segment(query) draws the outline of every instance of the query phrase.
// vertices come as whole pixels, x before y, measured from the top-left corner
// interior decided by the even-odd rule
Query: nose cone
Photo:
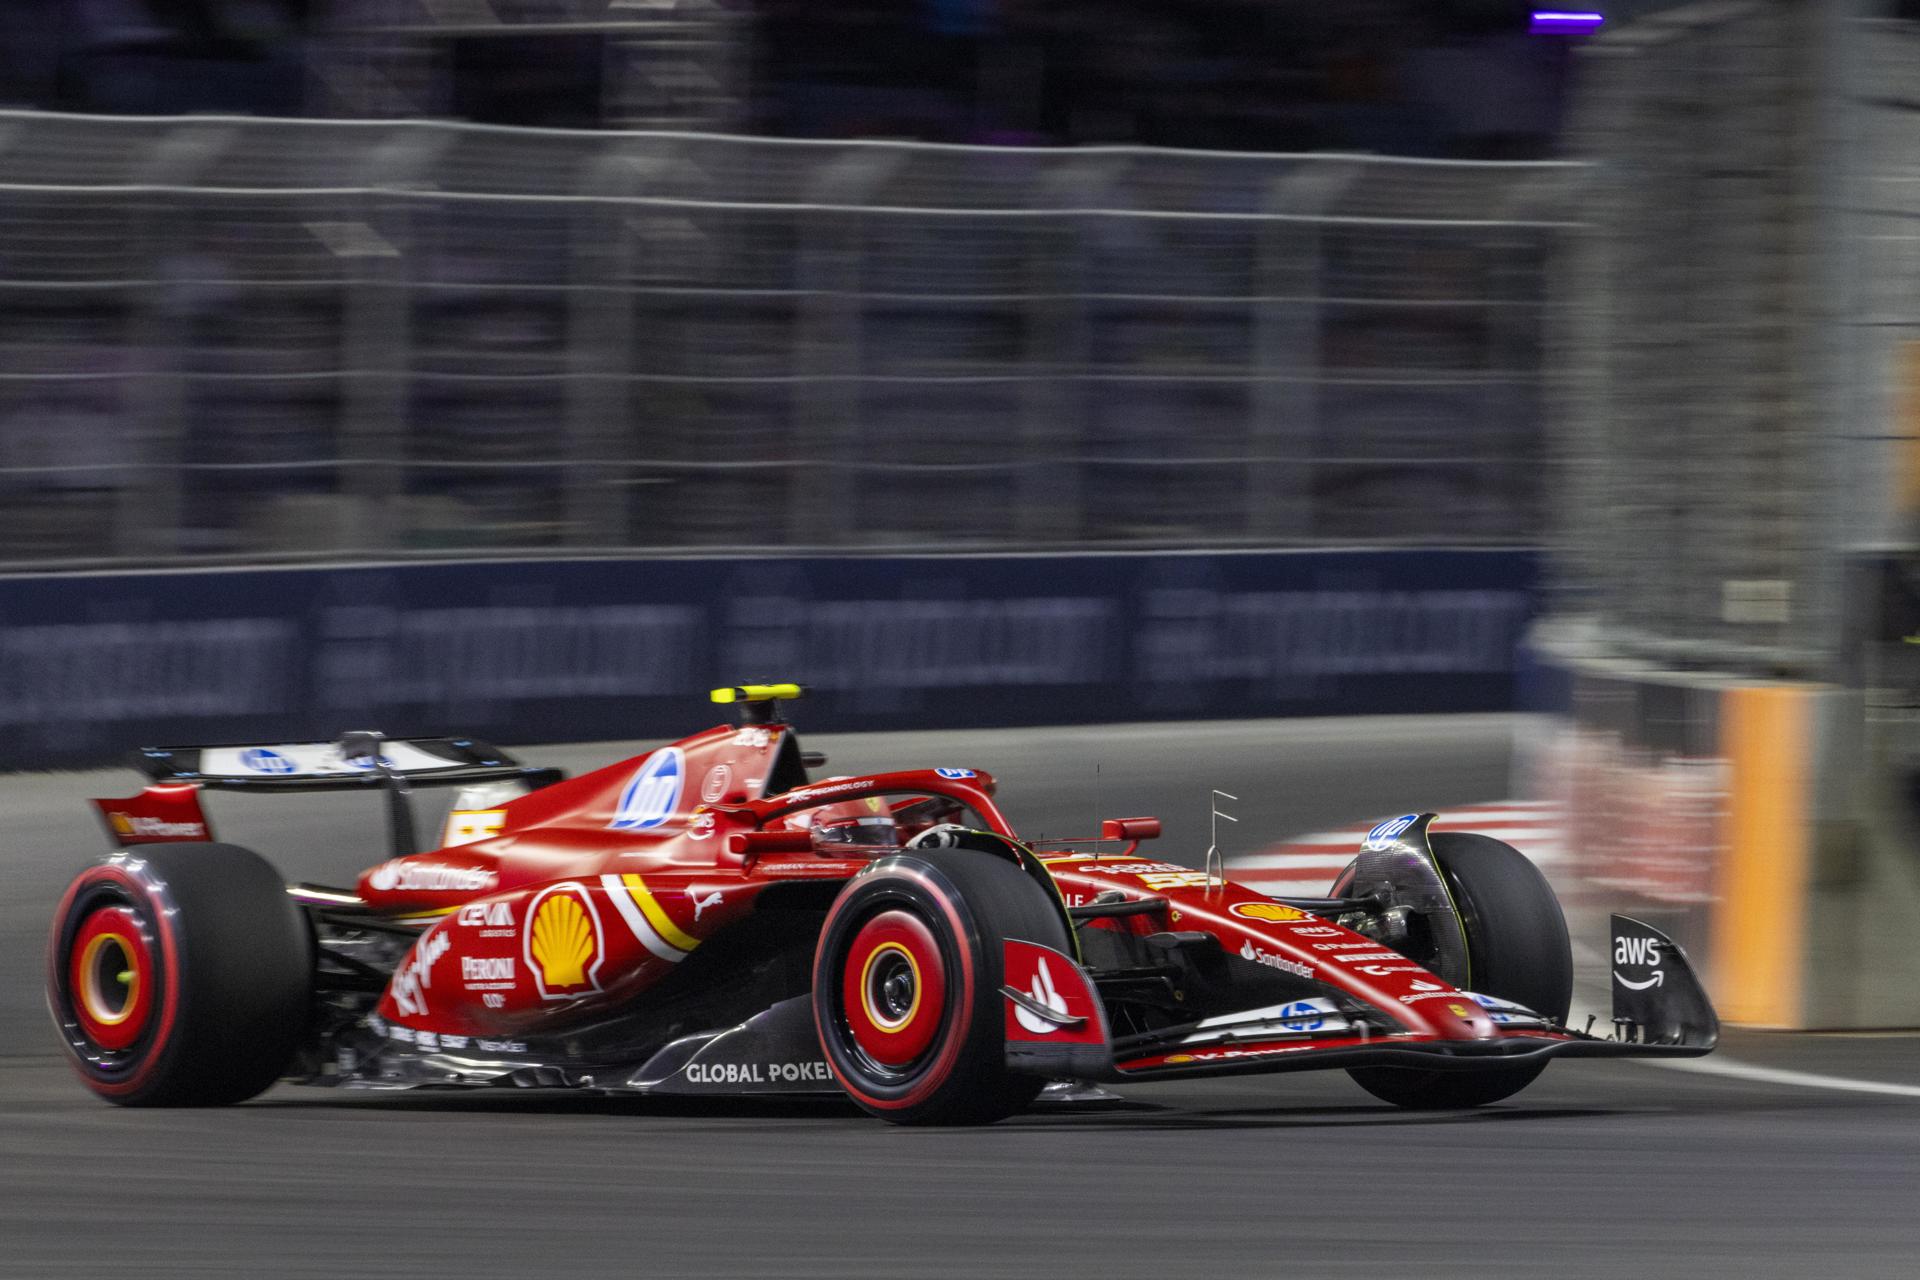
[[[1493,1038],[1497,1033],[1497,1026],[1482,1007],[1464,994],[1451,997],[1422,1002],[1421,1014],[1428,1020],[1434,1033],[1450,1040],[1484,1040]]]

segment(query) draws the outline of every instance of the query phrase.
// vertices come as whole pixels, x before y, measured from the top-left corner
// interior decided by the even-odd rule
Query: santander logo
[[[1032,984],[1027,993],[1035,1002],[1065,1017],[1069,1014],[1064,999],[1059,995],[1046,960],[1041,958]],[[1022,1028],[1036,1035],[1052,1034],[1060,1030],[1057,1025],[1015,1003],[1014,1010],[1015,1018]]]

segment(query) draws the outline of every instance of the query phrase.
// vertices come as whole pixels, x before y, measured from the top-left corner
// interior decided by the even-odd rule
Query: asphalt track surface
[[[89,795],[131,792],[130,774],[0,779],[0,1276],[1115,1276],[1229,1276],[1912,1277],[1920,1273],[1920,1040],[1904,1036],[1729,1036],[1712,1074],[1629,1063],[1562,1063],[1510,1103],[1469,1113],[1414,1115],[1377,1105],[1342,1076],[1311,1074],[1126,1088],[1124,1107],[1033,1113],[985,1130],[923,1131],[887,1127],[834,1104],[712,1104],[516,1093],[362,1095],[281,1087],[248,1106],[219,1111],[125,1111],[93,1101],[56,1058],[37,991],[45,920],[64,878],[102,839],[80,803]],[[1009,813],[1028,830],[1081,828],[1094,816],[1093,763],[1100,762],[1099,812],[1161,812],[1170,829],[1162,851],[1190,861],[1204,847],[1207,786],[1242,795],[1234,850],[1388,811],[1460,804],[1506,795],[1511,720],[1487,717],[873,737],[822,742],[845,772],[909,763],[978,765],[1000,773]],[[225,836],[266,851],[288,876],[339,881],[378,856],[378,811],[337,795],[225,804]],[[618,749],[566,748],[527,756],[579,768]],[[1904,1085],[1907,1095],[1837,1089],[1827,1077]]]

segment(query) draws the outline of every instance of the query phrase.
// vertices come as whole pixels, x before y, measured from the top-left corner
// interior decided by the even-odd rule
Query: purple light
[[[1562,35],[1586,35],[1596,31],[1606,22],[1603,14],[1593,11],[1542,10],[1533,12],[1531,18],[1531,31],[1535,34]]]

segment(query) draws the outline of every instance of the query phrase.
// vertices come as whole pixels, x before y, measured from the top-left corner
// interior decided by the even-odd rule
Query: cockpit
[[[910,792],[871,795],[802,809],[786,815],[783,821],[787,829],[808,831],[815,852],[836,857],[860,856],[875,857],[910,846],[918,836],[939,827],[989,828],[994,824],[970,805],[946,795]]]

